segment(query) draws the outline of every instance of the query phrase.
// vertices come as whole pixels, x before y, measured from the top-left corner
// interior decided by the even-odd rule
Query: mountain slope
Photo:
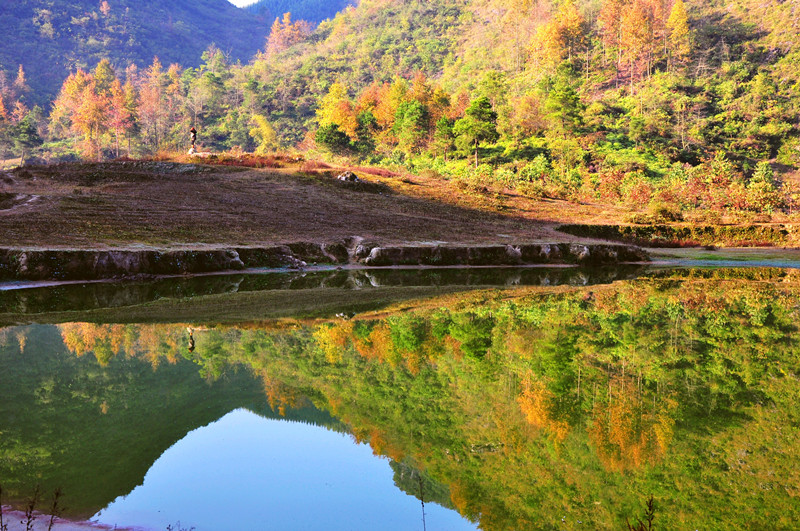
[[[124,68],[132,62],[141,66],[150,63],[155,55],[165,64],[177,63],[187,66],[199,64],[201,53],[213,43],[234,58],[246,61],[263,45],[269,28],[251,13],[233,6],[225,0],[112,0],[18,0],[0,4],[0,25],[11,38],[0,41],[0,71],[16,72],[18,65],[23,64],[31,90],[30,103],[45,103],[52,99],[69,72],[77,68],[92,69],[101,58],[108,58],[116,68]]]

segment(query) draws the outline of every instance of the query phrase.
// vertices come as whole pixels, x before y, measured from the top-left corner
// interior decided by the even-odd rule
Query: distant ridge
[[[304,20],[316,23],[334,16],[348,6],[358,4],[357,0],[259,0],[241,9],[271,21],[285,13],[290,12],[293,20]]]
[[[91,69],[103,58],[108,58],[116,68],[124,68],[132,62],[140,66],[150,64],[157,55],[163,64],[178,63],[184,66],[199,65],[202,52],[213,43],[236,60],[248,61],[263,46],[270,27],[250,11],[235,7],[226,0],[51,0],[16,0],[12,2],[0,2],[0,25],[6,38],[0,40],[0,70],[14,75],[20,63],[24,67],[31,90],[28,104],[43,104],[53,99],[69,72],[78,68]]]

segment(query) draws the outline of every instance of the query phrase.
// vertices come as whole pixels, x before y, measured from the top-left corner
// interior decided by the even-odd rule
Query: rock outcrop
[[[554,264],[571,264],[594,265],[648,261],[649,257],[646,252],[639,248],[622,245],[589,245],[565,244],[539,244],[480,246],[391,247],[373,247],[365,257],[358,261],[370,266],[409,265],[440,266],[484,266]],[[363,245],[360,254],[364,254]]]
[[[177,275],[234,270],[243,270],[245,266],[236,251],[227,249],[211,250],[176,250],[168,251],[146,250],[108,250],[100,251],[78,250],[24,250],[0,249],[0,279],[31,280],[82,280],[130,277],[145,275]]]

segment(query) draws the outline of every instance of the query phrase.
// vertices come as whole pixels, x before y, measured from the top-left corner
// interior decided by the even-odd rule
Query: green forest
[[[768,221],[771,216],[792,220],[800,196],[798,138],[798,38],[792,5],[783,2],[671,0],[453,0],[413,1],[364,0],[317,25],[288,12],[276,17],[259,51],[241,63],[224,48],[209,43],[197,67],[161,55],[138,68],[111,47],[68,75],[55,99],[42,103],[26,83],[26,66],[9,66],[0,81],[0,150],[8,157],[33,157],[40,161],[157,156],[187,152],[189,128],[196,126],[201,150],[220,153],[295,151],[456,180],[467,189],[509,189],[528,197],[621,205],[646,211],[629,222],[676,221],[718,222],[724,215],[744,221]]]
[[[37,404],[30,416],[2,428],[9,435],[0,442],[0,471],[12,489],[25,483],[7,479],[34,474],[52,460],[74,462],[70,452],[86,453],[66,440],[48,436],[54,398],[64,392],[78,415],[102,415],[101,426],[109,431],[116,418],[123,423],[138,411],[126,393],[143,400],[142,385],[153,376],[141,363],[175,374],[174,362],[186,357],[214,389],[242,379],[242,368],[255,377],[272,410],[291,417],[310,400],[317,409],[337,419],[356,441],[369,443],[376,454],[392,458],[398,484],[408,489],[408,474],[418,470],[439,503],[453,508],[485,529],[621,528],[643,516],[646,498],[654,495],[657,529],[791,529],[798,518],[798,418],[800,360],[797,339],[798,279],[796,273],[777,270],[700,271],[696,270],[590,287],[531,288],[454,294],[344,319],[304,321],[287,320],[237,326],[204,326],[195,330],[196,349],[186,349],[186,325],[62,324],[57,329],[64,348],[83,363],[59,362],[75,376],[37,381],[34,373],[20,372],[16,393]],[[29,328],[7,328],[0,335],[8,361],[30,346]]]

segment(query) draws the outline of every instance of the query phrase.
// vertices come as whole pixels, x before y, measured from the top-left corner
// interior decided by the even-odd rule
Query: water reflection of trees
[[[453,505],[487,529],[555,525],[564,513],[598,528],[619,525],[619,514],[634,514],[648,493],[655,493],[668,529],[686,526],[728,527],[735,525],[776,528],[798,516],[796,497],[800,477],[790,464],[800,458],[798,434],[786,432],[798,416],[797,284],[792,283],[652,279],[516,297],[490,292],[450,298],[417,310],[328,322],[306,322],[272,329],[216,327],[199,334],[195,353],[183,349],[184,328],[173,326],[61,325],[65,343],[78,355],[92,351],[101,363],[116,355],[143,355],[154,364],[181,354],[194,360],[209,378],[243,363],[261,377],[272,407],[290,408],[304,397],[348,423],[356,439],[369,441],[375,451],[412,465],[449,487]],[[754,511],[751,500],[743,492],[758,493]]]

